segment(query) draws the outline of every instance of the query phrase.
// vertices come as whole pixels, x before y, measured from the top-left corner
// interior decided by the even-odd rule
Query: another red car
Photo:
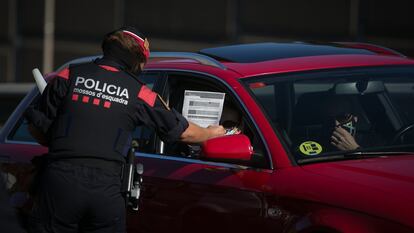
[[[134,138],[139,144],[136,160],[144,165],[144,180],[139,211],[128,211],[128,232],[360,232],[414,232],[414,61],[392,50],[375,45],[356,43],[311,44],[307,43],[258,43],[205,49],[195,53],[154,53],[141,78],[155,91],[162,95],[170,107],[182,112],[186,91],[225,93],[220,123],[231,129],[237,127],[241,133],[213,139],[202,145],[164,144],[150,127],[138,126]],[[2,129],[0,136],[0,156],[3,173],[7,179],[13,205],[24,209],[28,201],[27,188],[32,168],[29,164],[33,157],[46,153],[47,149],[37,144],[28,132],[27,124],[22,114],[27,107],[39,94],[35,88],[21,102]],[[353,136],[359,147],[342,150],[332,144],[332,134],[339,125]],[[206,122],[212,119],[207,108],[197,113],[199,118],[205,116]],[[92,57],[71,61],[75,63],[89,61]]]

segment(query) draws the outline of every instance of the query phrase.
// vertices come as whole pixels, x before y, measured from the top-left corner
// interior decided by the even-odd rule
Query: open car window
[[[139,143],[138,144],[138,151],[140,152],[151,153],[155,153],[155,143],[156,137],[155,130],[151,128],[144,125],[141,125],[136,128],[133,134],[133,140],[134,140]],[[162,82],[156,82],[159,81],[162,77],[162,73],[156,72],[143,72],[139,77],[141,81],[143,81],[146,85],[146,86],[152,90],[157,91],[156,89],[159,87],[155,86]]]
[[[268,168],[269,164],[268,156],[264,147],[263,143],[250,119],[246,113],[244,108],[229,89],[221,83],[212,78],[199,75],[184,73],[170,73],[168,76],[168,82],[165,95],[166,99],[169,103],[169,106],[182,113],[184,102],[184,93],[189,91],[204,92],[209,93],[215,97],[224,94],[224,102],[221,116],[218,123],[228,129],[238,129],[240,133],[246,135],[250,140],[252,144],[254,152],[251,161],[247,162],[245,165],[261,168]],[[190,145],[178,142],[162,145],[162,154],[170,156],[175,156],[196,159],[200,159],[201,147],[198,145]],[[210,119],[215,117],[205,115]]]
[[[18,125],[17,127],[11,134],[8,138],[9,141],[17,142],[30,143],[37,143],[37,141],[33,138],[29,132],[28,128],[28,124],[27,120],[22,118],[19,122],[18,120]]]
[[[411,104],[414,100],[414,67],[399,67],[358,68],[279,75],[257,77],[246,80],[246,85],[267,114],[275,129],[283,135],[287,145],[298,162],[310,158],[328,157],[346,153],[350,151],[368,151],[372,152],[389,151],[411,151],[414,143],[414,111]],[[352,137],[358,144],[354,147],[343,147],[338,140],[344,140],[344,135]],[[346,134],[333,134],[337,126],[345,130]]]

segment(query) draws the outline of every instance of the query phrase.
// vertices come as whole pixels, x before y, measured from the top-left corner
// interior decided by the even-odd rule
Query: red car
[[[188,118],[207,123],[217,120],[226,127],[237,130],[241,133],[212,139],[202,145],[164,144],[150,127],[138,126],[134,138],[139,144],[136,160],[144,165],[144,180],[139,211],[128,211],[128,232],[354,232],[414,232],[414,61],[392,50],[375,45],[356,43],[311,44],[307,43],[259,43],[205,49],[195,53],[154,53],[141,78],[155,91],[164,97],[169,106],[179,111],[185,110]],[[21,102],[2,129],[0,136],[0,158],[2,162],[2,171],[7,179],[13,205],[22,209],[27,205],[29,197],[26,193],[31,171],[30,159],[48,151],[29,135],[26,122],[22,115],[27,106],[40,94],[35,88]],[[224,94],[221,112],[212,113],[207,106],[189,111],[187,106],[195,106],[198,101],[188,102],[187,91],[215,94]],[[93,57],[72,61],[85,62]],[[338,130],[347,131],[341,135],[335,134]]]

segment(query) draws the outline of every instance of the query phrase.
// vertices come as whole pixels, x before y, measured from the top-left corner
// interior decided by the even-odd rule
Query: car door
[[[28,123],[22,116],[26,108],[35,98],[38,92],[32,89],[20,103],[8,120],[2,129],[0,135],[0,172],[4,179],[6,184],[6,188],[10,196],[9,200],[11,205],[18,208],[20,213],[19,216],[26,216],[30,210],[29,202],[30,198],[28,194],[32,188],[32,180],[34,173],[34,168],[31,163],[31,160],[36,156],[41,155],[47,152],[47,148],[39,145],[30,134],[28,130]]]
[[[156,144],[156,154],[139,153],[138,160],[144,164],[144,187],[141,199],[141,209],[136,215],[140,224],[138,230],[145,232],[164,232],[168,231],[181,232],[199,232],[224,231],[224,230],[245,232],[264,228],[263,224],[266,216],[266,205],[264,192],[271,172],[267,150],[252,121],[248,116],[247,110],[230,89],[222,82],[216,80],[215,78],[191,73],[168,72],[168,83],[163,94],[169,105],[178,111],[182,111],[183,91],[187,89],[198,91],[208,91],[225,92],[228,103],[233,104],[232,108],[236,109],[241,112],[240,124],[243,128],[243,133],[249,137],[254,148],[254,155],[248,164],[206,161],[201,159],[197,156],[197,146],[178,143],[174,145],[168,145],[158,140]]]

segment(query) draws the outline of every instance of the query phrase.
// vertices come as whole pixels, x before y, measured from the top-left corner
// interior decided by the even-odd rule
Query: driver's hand
[[[210,131],[209,132],[211,137],[209,138],[215,137],[224,136],[226,132],[226,131],[222,125],[211,125],[206,128]]]
[[[331,139],[331,144],[336,147],[340,150],[344,151],[347,150],[354,150],[360,147],[351,134],[340,126],[336,126],[332,134]]]

